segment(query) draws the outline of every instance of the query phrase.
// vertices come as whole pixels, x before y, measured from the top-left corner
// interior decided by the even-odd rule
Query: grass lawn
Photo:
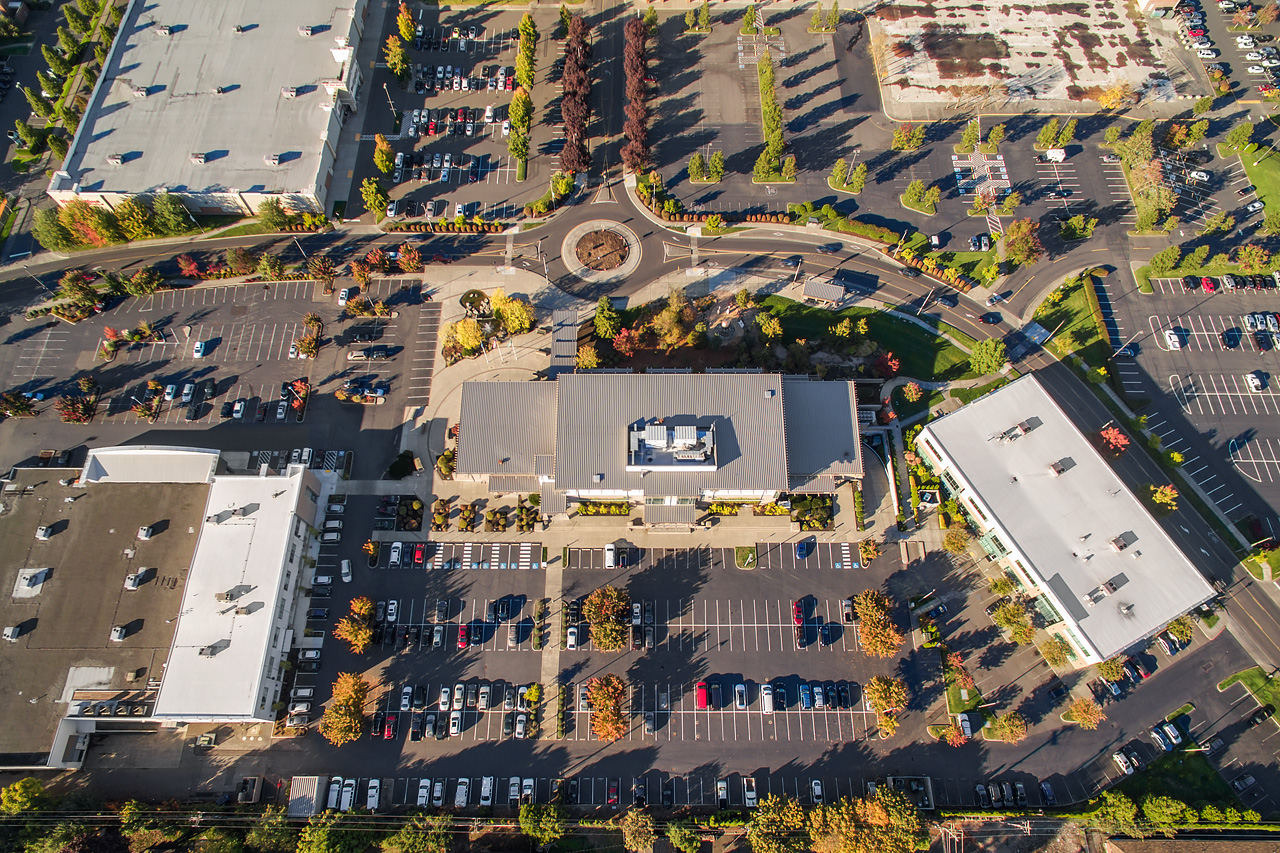
[[[1165,717],[1167,721],[1171,721],[1180,716],[1191,713],[1195,707],[1193,703],[1187,703],[1182,706]]]
[[[996,252],[994,248],[984,252],[940,250],[929,251],[928,237],[924,234],[917,232],[904,243],[904,247],[912,250],[918,255],[926,255],[933,258],[943,266],[953,268],[976,279],[982,280],[981,270],[996,263]]]
[[[1220,682],[1218,686],[1220,691],[1225,689],[1238,682],[1243,683],[1246,687],[1261,704],[1280,708],[1280,682],[1267,676],[1264,670],[1260,667],[1255,667],[1236,674]]]
[[[900,202],[905,207],[928,216],[932,216],[936,214],[936,205],[931,205],[920,202],[908,201],[904,195],[900,195]]]
[[[967,388],[956,388],[950,392],[951,396],[965,404],[967,404],[978,398],[1007,384],[1010,380],[1006,377],[1002,377],[990,383],[984,385]]]
[[[956,683],[950,683],[947,688],[947,696],[948,712],[953,715],[974,710],[983,703],[982,695],[976,688],[968,690],[968,700],[961,698],[961,689]]]
[[[1064,358],[1073,353],[1080,355],[1088,364],[1095,367],[1106,363],[1111,354],[1111,348],[1104,329],[1098,327],[1084,288],[1093,286],[1091,277],[1083,277],[1073,283],[1064,285],[1061,290],[1066,296],[1054,306],[1045,301],[1036,310],[1033,319],[1054,335],[1047,344],[1057,355]]]
[[[1165,755],[1150,764],[1143,770],[1129,777],[1119,785],[1118,789],[1136,801],[1148,794],[1166,795],[1190,804],[1209,802],[1223,806],[1238,804],[1228,784],[1209,763],[1201,753],[1191,753],[1179,750]]]
[[[920,399],[913,403],[907,400],[903,394],[903,387],[895,388],[893,395],[894,409],[900,419],[910,418],[922,412],[929,411],[935,406],[940,405],[945,399],[944,393],[939,391],[923,391]]]
[[[1217,146],[1218,155],[1225,158],[1238,157],[1249,180],[1256,188],[1258,198],[1267,205],[1266,210],[1280,209],[1280,153],[1261,150],[1248,154],[1243,153],[1243,149],[1236,151],[1219,142]],[[1261,158],[1261,162],[1253,163]]]
[[[942,337],[932,334],[910,322],[893,317],[883,312],[856,306],[838,312],[807,305],[771,294],[762,301],[761,306],[781,320],[783,327],[783,343],[789,344],[799,338],[814,339],[827,337],[829,328],[845,316],[855,321],[866,318],[870,337],[900,360],[899,374],[923,380],[953,380],[975,376],[970,367],[967,354]]]
[[[215,234],[206,235],[206,239],[241,236],[274,233],[274,232],[258,221],[252,221],[239,226],[233,227]]]
[[[1245,566],[1253,577],[1258,580],[1265,580],[1265,574],[1262,567],[1254,557],[1248,557],[1242,561]]]

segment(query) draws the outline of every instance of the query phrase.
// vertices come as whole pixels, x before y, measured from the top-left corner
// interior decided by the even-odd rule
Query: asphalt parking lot
[[[223,421],[239,425],[275,423],[281,383],[304,377],[313,384],[313,395],[331,394],[349,380],[386,386],[389,401],[428,399],[440,308],[431,302],[419,307],[417,287],[406,291],[404,280],[376,279],[365,289],[373,299],[384,300],[401,315],[396,319],[343,318],[335,295],[323,295],[320,282],[214,285],[161,292],[148,297],[124,299],[97,318],[74,326],[58,323],[30,325],[12,335],[0,353],[0,369],[8,369],[16,390],[39,392],[49,398],[64,391],[78,371],[95,367],[104,390],[99,416],[112,425],[146,425],[150,422],[131,411],[134,404],[148,398],[147,381],[175,386],[175,399],[164,402],[154,424],[175,427],[204,427]],[[146,321],[159,331],[158,342],[132,344],[119,350],[110,364],[92,360],[105,326],[128,330]],[[315,359],[290,358],[291,344],[305,333],[303,317],[314,311],[324,320],[321,349]],[[191,421],[180,396],[185,384],[199,385],[212,378],[216,386],[213,396],[198,391],[197,417]],[[350,361],[346,355],[371,343],[388,347],[389,359]],[[235,420],[222,404],[246,401],[244,416]],[[204,343],[204,355],[195,356],[195,342]]]
[[[1155,294],[1128,296],[1110,304],[1121,340],[1134,344],[1133,367],[1119,374],[1127,394],[1152,401],[1144,411],[1148,426],[1162,439],[1162,448],[1184,454],[1183,469],[1233,521],[1252,514],[1259,519],[1259,536],[1280,535],[1280,520],[1274,507],[1280,506],[1280,432],[1270,416],[1280,412],[1280,389],[1276,379],[1280,366],[1275,348],[1263,349],[1250,327],[1263,312],[1273,315],[1280,304],[1275,288],[1226,292],[1217,279],[1214,293],[1187,289],[1180,279],[1154,279]],[[1246,375],[1257,372],[1262,389],[1252,390]],[[1165,332],[1172,332],[1179,346],[1171,350]],[[1270,345],[1274,336],[1264,331],[1262,341]]]
[[[449,13],[429,7],[417,15],[423,35],[405,45],[411,72],[407,88],[387,76],[387,94],[402,117],[397,129],[389,116],[366,124],[355,185],[367,175],[378,177],[399,205],[396,219],[476,217],[492,220],[511,220],[520,212],[529,194],[528,186],[515,183],[516,161],[509,156],[503,130],[514,88],[515,31],[523,12],[499,12],[470,8]],[[539,40],[539,78],[534,88],[535,116],[534,151],[548,133],[538,129],[547,112],[543,104],[549,85],[545,79],[550,32],[542,31]],[[387,176],[377,172],[372,165],[374,132],[383,132],[397,155],[404,155],[403,164]],[[539,175],[537,186],[545,184]],[[535,158],[530,163],[532,177]]]

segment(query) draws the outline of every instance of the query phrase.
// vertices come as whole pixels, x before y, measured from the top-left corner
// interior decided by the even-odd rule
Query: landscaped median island
[[[1074,354],[1084,359],[1086,363],[1095,368],[1106,364],[1112,354],[1096,291],[1096,278],[1102,270],[1087,270],[1065,281],[1061,286],[1049,293],[1033,315],[1033,319],[1048,331],[1051,336],[1046,344],[1060,359]]]
[[[1272,715],[1280,706],[1280,680],[1268,676],[1262,667],[1254,667],[1235,674],[1225,679],[1218,684],[1218,691],[1225,691],[1237,682],[1244,686],[1263,708],[1270,708]]]

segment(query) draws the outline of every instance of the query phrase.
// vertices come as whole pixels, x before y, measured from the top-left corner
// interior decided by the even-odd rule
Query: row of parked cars
[[[401,714],[410,714],[410,741],[418,741],[427,738],[443,739],[461,734],[464,710],[484,713],[498,708],[497,702],[507,714],[503,717],[504,737],[526,738],[530,708],[526,698],[528,686],[501,683],[459,683],[451,689],[446,685],[441,687],[437,708],[433,709],[427,703],[426,688],[421,685],[405,685],[401,691],[398,710],[378,710],[373,718],[370,734],[375,739],[396,739]]]
[[[1215,277],[1205,276],[1184,276],[1181,281],[1185,291],[1201,291],[1210,295],[1219,291],[1232,292],[1243,290],[1273,290],[1280,286],[1280,273],[1254,275],[1234,274]]]
[[[328,809],[346,812],[355,808],[360,780],[335,776],[329,780],[326,803]],[[444,806],[446,779],[440,778],[435,780],[424,778],[419,780],[416,793],[416,805],[420,807],[432,806],[438,808]],[[534,801],[534,780],[527,777],[523,779],[512,776],[508,785],[508,799],[511,804]],[[378,810],[381,804],[381,778],[370,778],[365,785],[363,802],[365,809],[372,812]],[[464,777],[457,780],[452,803],[456,809],[469,806],[472,779]],[[481,778],[479,789],[479,806],[486,807],[493,806],[496,777],[487,776]]]
[[[795,701],[794,706],[802,710],[847,710],[857,708],[861,699],[861,686],[856,682],[840,681],[799,682],[794,693]],[[780,678],[770,684],[766,683],[759,686],[758,693],[762,714],[769,715],[777,711],[786,710],[789,700],[788,684]],[[719,682],[699,681],[695,688],[695,709],[700,710],[716,710],[729,708],[722,701],[721,686]],[[749,709],[752,703],[752,691],[750,681],[733,683],[731,693],[734,710],[744,711]]]

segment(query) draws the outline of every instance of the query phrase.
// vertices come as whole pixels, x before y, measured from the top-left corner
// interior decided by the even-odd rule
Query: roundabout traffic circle
[[[619,283],[638,269],[642,253],[640,239],[634,231],[620,223],[608,220],[593,220],[576,225],[564,237],[561,247],[561,256],[570,274],[584,282],[597,285],[610,285]]]

